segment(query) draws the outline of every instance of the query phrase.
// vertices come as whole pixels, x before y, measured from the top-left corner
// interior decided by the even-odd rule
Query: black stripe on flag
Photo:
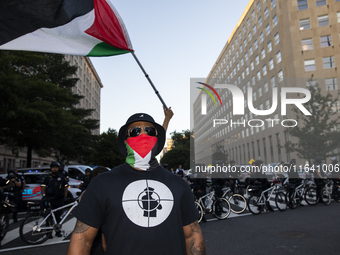
[[[93,0],[0,0],[0,46],[19,37],[32,32],[40,28],[53,28],[67,24],[75,18],[86,14],[93,10]]]

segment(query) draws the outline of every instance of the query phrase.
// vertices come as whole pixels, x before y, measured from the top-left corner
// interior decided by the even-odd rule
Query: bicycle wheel
[[[287,208],[287,204],[286,195],[281,191],[277,193],[275,197],[275,203],[278,209],[278,210],[282,211],[285,211]]]
[[[333,199],[337,202],[340,202],[340,188],[338,185],[335,191],[334,191],[332,195]]]
[[[329,205],[331,201],[331,196],[329,191],[327,190],[329,189],[323,188],[322,188],[320,192],[320,196],[321,200],[325,205]]]
[[[38,225],[45,219],[45,215],[40,215],[32,216],[34,215],[29,215],[22,223],[19,230],[21,239],[26,243],[29,244],[40,244],[44,242],[49,238],[52,233],[53,229],[47,230],[43,230],[38,228]],[[52,226],[51,220],[47,219],[45,223],[43,225],[44,227],[48,227]]]
[[[306,200],[307,204],[312,205],[316,205],[318,201],[318,198],[316,188],[312,187],[308,187],[305,192],[305,202]]]
[[[297,208],[299,204],[298,200],[300,200],[297,197],[298,194],[294,193],[296,192],[291,191],[286,193],[286,198],[285,198],[288,203],[289,208],[294,209],[296,209]]]
[[[198,219],[198,223],[200,223],[202,221],[203,215],[203,210],[201,205],[196,201],[195,202],[195,206],[198,211],[199,215]]]
[[[7,233],[9,228],[9,216],[7,214],[3,213],[0,216],[0,241],[3,240]]]
[[[219,219],[224,219],[228,217],[231,211],[229,201],[224,198],[218,198],[214,203],[214,208],[215,216]]]
[[[244,212],[247,206],[247,202],[245,198],[241,195],[239,194],[235,194],[230,197],[229,197],[228,201],[230,205],[231,209],[232,212],[238,214]]]
[[[264,207],[264,203],[265,204],[262,198],[261,197],[261,202],[260,199],[261,195],[253,194],[255,195],[251,195],[248,200],[248,208],[250,212],[256,215],[261,213]]]

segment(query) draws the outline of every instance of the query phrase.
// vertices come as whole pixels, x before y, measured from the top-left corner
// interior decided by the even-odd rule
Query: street
[[[300,207],[294,210],[288,209],[284,213],[277,210],[274,212],[264,212],[259,215],[253,215],[247,211],[240,215],[231,214],[226,220],[216,220],[210,216],[207,216],[208,221],[200,224],[202,229],[206,244],[207,254],[215,255],[250,254],[339,254],[338,242],[340,220],[339,216],[340,204],[332,201],[329,207],[319,203],[315,206],[306,206]],[[65,238],[54,238],[39,246],[30,246],[23,243],[18,237],[3,245],[1,253],[5,255],[17,255],[22,254],[29,255],[50,254],[48,255],[66,254],[69,242],[70,234]],[[70,219],[69,224],[68,230],[74,225],[74,220]]]

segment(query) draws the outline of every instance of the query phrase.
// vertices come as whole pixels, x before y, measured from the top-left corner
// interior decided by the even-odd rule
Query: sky
[[[124,22],[128,32],[136,55],[156,87],[167,106],[173,110],[174,115],[170,122],[167,132],[167,138],[171,138],[171,133],[175,131],[179,132],[190,128],[190,78],[203,78],[207,77],[250,0],[212,0],[208,1],[194,0],[186,0],[160,1],[152,0],[142,1],[120,0],[111,0]],[[161,103],[131,54],[126,54],[110,57],[90,58],[104,86],[101,91],[101,109],[100,132],[105,132],[110,128],[118,130],[132,114],[141,112],[150,114],[156,122],[162,124],[164,119],[164,113]]]

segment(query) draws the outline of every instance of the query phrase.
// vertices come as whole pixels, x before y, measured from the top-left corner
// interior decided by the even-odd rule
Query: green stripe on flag
[[[97,44],[89,53],[87,56],[108,56],[117,55],[121,54],[130,53],[131,51],[121,49],[113,47],[104,42]]]
[[[126,144],[127,150],[127,154],[128,156],[126,158],[126,163],[133,167],[135,166],[135,158],[134,154],[135,155],[133,150],[128,144],[127,142]]]

